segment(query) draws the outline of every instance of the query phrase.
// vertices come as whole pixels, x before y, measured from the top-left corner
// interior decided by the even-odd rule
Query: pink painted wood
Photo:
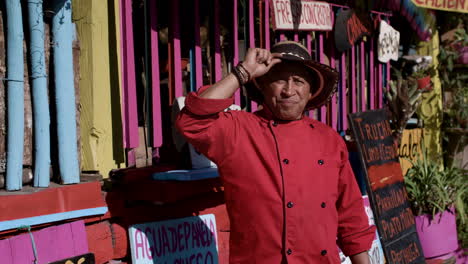
[[[284,33],[280,33],[280,41],[285,41],[286,39],[286,38]]]
[[[195,0],[194,5],[194,33],[195,55],[195,60],[196,66],[195,64],[196,76],[196,90],[197,90],[203,86],[203,72],[201,44],[200,35],[200,29],[199,0]]]
[[[382,64],[379,62],[377,62],[378,64],[377,84],[377,91],[378,96],[377,103],[378,103],[377,108],[379,108],[379,109],[383,107],[383,87]]]
[[[270,21],[269,16],[270,12],[269,3],[270,2],[269,0],[265,0],[264,9],[264,28],[265,44],[265,48],[269,50],[270,48]]]
[[[173,61],[172,68],[174,79],[175,80],[171,83],[175,86],[170,88],[175,91],[175,98],[183,96],[182,74],[181,57],[180,34],[180,30],[179,19],[178,11],[180,10],[179,5],[179,0],[171,0],[172,6],[171,11],[172,15],[171,19],[172,29],[172,40],[173,47],[172,51]]]
[[[361,107],[361,111],[365,111],[366,109],[366,90],[365,63],[365,45],[364,41],[361,41],[360,46],[360,74],[361,90],[360,103]]]
[[[123,101],[124,133],[125,137],[124,146],[126,148],[135,148],[139,146],[138,127],[137,105],[136,94],[135,64],[134,53],[133,33],[132,14],[132,7],[131,0],[122,0],[121,5],[122,10],[121,14],[122,16],[121,20],[122,26],[122,36],[121,43],[123,48],[122,67],[123,72],[122,74],[123,80],[122,82],[123,87],[122,103]]]
[[[341,84],[341,92],[340,97],[342,101],[342,106],[340,116],[342,123],[342,125],[341,130],[345,131],[348,127],[347,121],[347,96],[346,92],[347,88],[346,77],[346,54],[344,51],[341,56],[340,63]]]
[[[36,247],[38,260],[38,264],[43,264],[63,259],[68,257],[80,255],[89,252],[86,233],[83,220],[74,222],[47,228],[33,232],[33,236]],[[34,257],[32,242],[29,233],[24,233],[14,237],[0,241],[0,254],[2,263],[16,264],[33,263]]]
[[[299,40],[299,35],[296,31],[296,33],[294,33],[294,41],[298,42]]]
[[[357,110],[357,101],[356,94],[357,96],[356,87],[356,56],[355,45],[353,45],[351,49],[351,96],[351,101],[350,99],[351,105],[351,109],[352,113],[355,113]]]
[[[324,63],[325,62],[324,45],[324,33],[320,32],[319,34],[318,32],[319,37],[318,42],[319,40],[319,61],[320,63]],[[320,109],[320,121],[324,123],[327,123],[327,118],[326,120],[327,114],[327,108],[326,106],[322,106]]]
[[[237,65],[239,61],[239,56],[238,35],[238,2],[237,0],[233,0],[233,34],[234,32],[233,41],[234,54],[233,59],[233,67]],[[235,93],[234,97],[235,101],[235,104],[240,106],[241,104],[240,89],[238,89]]]
[[[312,42],[311,33],[307,33],[306,40],[306,45],[310,55],[311,53],[312,55]],[[315,110],[314,112],[314,110],[310,110],[309,112],[308,110],[308,116],[311,118],[313,118]]]
[[[336,102],[337,102],[336,98],[337,94],[335,93],[332,97],[331,102],[330,100],[331,119],[331,127],[336,130],[337,130],[337,106]],[[330,67],[336,69],[336,54],[335,47],[332,47],[330,50]]]
[[[160,86],[159,58],[158,41],[157,18],[157,11],[156,0],[151,0],[150,3],[151,16],[150,21],[151,27],[150,31],[151,43],[151,55],[152,89],[152,125],[153,129],[152,133],[153,141],[153,147],[156,148],[161,147],[163,142],[162,129],[161,107]]]
[[[370,91],[369,95],[370,101],[370,109],[373,110],[375,109],[376,89],[375,80],[375,76],[376,70],[375,72],[374,55],[374,39],[372,36],[370,39],[369,64],[369,69],[368,67],[369,73],[369,85]]]
[[[251,48],[255,48],[255,31],[254,26],[255,22],[254,13],[254,0],[249,0],[249,25],[249,47]],[[257,105],[256,103],[252,101],[251,104],[251,111],[254,112],[257,110]]]
[[[217,82],[222,79],[222,74],[221,55],[220,34],[219,10],[219,0],[214,0],[214,26],[213,24],[214,32],[214,52],[215,52],[214,56],[215,78],[215,82]]]

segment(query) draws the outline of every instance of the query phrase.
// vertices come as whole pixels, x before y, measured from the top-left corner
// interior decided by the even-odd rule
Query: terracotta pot
[[[431,79],[431,77],[430,76],[426,76],[417,80],[418,85],[418,89],[425,91],[429,91],[432,90]]]
[[[430,215],[415,216],[416,228],[421,244],[425,258],[429,258],[439,256],[441,256],[454,251],[458,249],[458,242],[456,224],[456,217],[454,209],[451,211],[445,211],[442,213],[437,214],[433,217]]]

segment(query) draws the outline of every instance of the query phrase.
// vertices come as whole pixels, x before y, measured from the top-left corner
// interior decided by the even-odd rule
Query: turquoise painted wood
[[[29,48],[31,60],[32,99],[33,99],[34,135],[34,187],[48,187],[50,182],[50,118],[48,96],[45,58],[44,39],[43,4],[43,0],[29,0],[28,5],[30,40]]]
[[[72,45],[74,28],[72,24],[71,17],[72,7],[71,0],[65,0],[53,17],[52,24],[54,55],[55,83],[55,100],[57,111],[57,120],[59,163],[60,175],[63,184],[71,184],[80,182],[80,172],[77,151],[77,136],[76,115],[75,98]]]
[[[22,168],[24,141],[24,72],[23,41],[24,37],[23,33],[22,14],[20,0],[6,0],[7,28],[7,88],[8,94],[7,99],[8,119],[7,123],[8,127],[7,134],[7,164],[6,189],[10,191],[22,189]]]

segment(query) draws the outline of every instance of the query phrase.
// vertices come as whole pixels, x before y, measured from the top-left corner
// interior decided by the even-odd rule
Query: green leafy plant
[[[442,168],[438,162],[428,156],[426,148],[422,144],[422,155],[415,161],[409,160],[414,166],[410,168],[405,176],[405,184],[412,210],[415,215],[429,214],[433,216],[444,211],[449,210],[454,206],[464,225],[466,221],[465,203],[467,198],[468,186],[468,170],[454,166]]]

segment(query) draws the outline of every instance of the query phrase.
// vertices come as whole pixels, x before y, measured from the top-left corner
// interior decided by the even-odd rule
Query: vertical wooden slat
[[[249,47],[251,48],[255,48],[255,31],[254,26],[255,22],[254,13],[254,0],[249,0],[249,6],[248,10],[249,16],[248,22],[249,20]],[[251,111],[254,112],[257,110],[257,105],[256,103],[252,101],[251,104]]]
[[[332,97],[331,101],[330,102],[331,118],[331,125],[333,129],[337,130],[337,111],[336,98],[337,94],[335,93]],[[330,47],[330,67],[335,69],[336,67],[336,61],[335,59],[336,53],[334,45],[331,49]]]
[[[357,96],[356,87],[356,81],[357,83],[356,76],[356,54],[355,45],[353,45],[351,49],[351,96],[351,109],[352,113],[355,113],[357,110],[357,101],[356,94]]]
[[[270,48],[270,28],[269,13],[270,15],[269,6],[269,0],[265,0],[264,9],[264,30],[265,44],[265,48],[269,50]]]
[[[239,61],[239,54],[238,33],[238,2],[237,0],[233,0],[233,50],[234,48],[233,57],[233,66],[237,65]],[[235,98],[235,104],[241,106],[240,89],[238,89],[235,93],[234,100]]]
[[[294,41],[298,42],[299,40],[299,35],[296,31],[294,34]]]
[[[263,1],[261,0],[259,2],[258,0],[259,20],[259,43],[259,47],[264,48],[265,48],[264,30],[264,22]]]
[[[324,45],[324,33],[320,32],[321,33],[318,33],[319,37],[318,41],[319,43],[319,61],[320,63],[324,63],[325,62]],[[327,121],[326,119],[327,109],[326,105],[325,105],[320,108],[320,121],[324,123],[328,122]]]
[[[376,62],[378,63],[377,84],[377,91],[378,97],[377,104],[377,108],[382,108],[383,104],[383,78],[382,73],[383,75],[382,69],[382,65],[380,62]]]
[[[374,57],[374,39],[372,36],[370,39],[369,64],[369,69],[368,67],[369,73],[369,82],[370,94],[369,92],[370,109],[373,110],[375,109],[376,89],[375,80],[375,76],[376,70],[375,72]]]
[[[360,46],[360,72],[361,92],[360,101],[361,107],[361,111],[365,111],[366,109],[366,87],[365,68],[365,45],[364,41],[361,41]]]
[[[217,82],[222,79],[222,75],[221,54],[220,36],[219,7],[219,0],[214,0],[214,15],[213,13],[214,19],[214,50],[215,54],[214,54],[215,76],[215,82]]]
[[[171,17],[171,28],[172,26],[171,38],[170,40],[172,44],[172,58],[171,69],[173,73],[173,82],[171,82],[172,86],[170,89],[174,91],[175,98],[183,96],[182,75],[181,57],[180,34],[180,25],[179,21],[180,17],[178,13],[179,9],[179,0],[172,0]],[[172,104],[174,97],[170,103]]]
[[[313,55],[312,54],[312,41],[311,34],[309,31],[307,34],[306,40],[306,44],[309,54]],[[308,110],[308,116],[312,118],[314,114],[314,110],[310,110],[309,112]]]
[[[157,21],[157,11],[156,0],[150,0],[150,20],[151,28],[150,26],[151,34],[150,32],[151,40],[151,56],[152,88],[152,109],[153,147],[157,148],[162,146],[163,139],[162,136],[162,129],[161,108],[160,85],[159,59],[159,55]]]
[[[347,99],[346,92],[347,88],[346,77],[346,54],[344,51],[341,56],[340,63],[341,84],[340,91],[340,97],[342,105],[341,109],[341,113],[340,115],[342,119],[342,125],[341,130],[345,131],[348,127],[347,120]]]
[[[201,44],[200,35],[200,31],[199,4],[199,0],[196,0],[195,4],[195,18],[196,16],[195,25],[195,52],[196,74],[196,83],[197,89],[203,86],[203,72]]]
[[[122,0],[121,5],[122,10],[121,14],[122,32],[122,70],[123,82],[122,80],[123,89],[122,102],[124,110],[123,117],[124,115],[124,134],[125,136],[124,147],[128,149],[138,147],[139,143],[138,130],[138,118],[137,113],[136,90],[135,68],[134,49],[133,34],[132,11],[132,5],[131,0]],[[128,163],[133,164],[132,159],[129,158]]]

